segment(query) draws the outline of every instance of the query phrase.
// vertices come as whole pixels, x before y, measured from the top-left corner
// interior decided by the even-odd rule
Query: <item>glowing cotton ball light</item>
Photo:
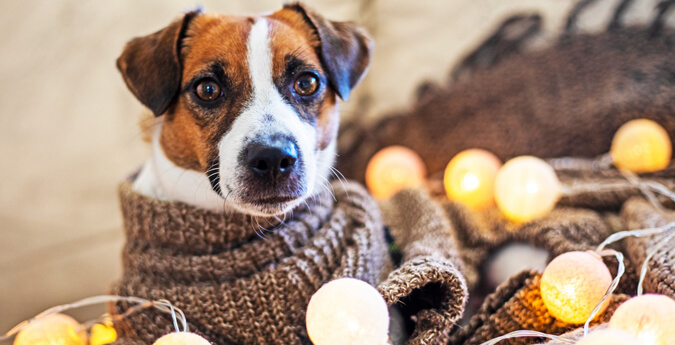
[[[400,190],[407,188],[420,186],[423,182],[426,176],[426,168],[424,163],[420,157],[413,151],[405,147],[399,146],[390,146],[379,151],[371,158],[366,170],[366,184],[373,195],[379,199],[385,199],[390,197]]]
[[[494,184],[495,178],[501,166],[500,160],[493,154],[487,151],[480,149],[471,149],[460,152],[449,163],[446,168],[444,178],[444,184],[448,198],[459,202],[473,209],[483,209],[494,205]]]
[[[388,340],[389,315],[385,301],[375,288],[360,280],[348,278],[344,278],[329,282],[319,289],[312,297],[308,305],[306,320],[308,334],[314,345],[340,345],[344,344],[359,345],[384,345]]]
[[[204,338],[194,333],[186,332],[176,332],[167,334],[156,340],[152,345],[210,345],[210,342]]]
[[[619,329],[624,330],[634,335],[639,340],[641,345],[671,345],[675,344],[675,301],[667,296],[651,294],[645,294],[628,300],[618,307],[610,320],[609,325],[610,329]]]
[[[668,134],[665,129],[655,122],[647,119],[638,119],[627,122],[619,128],[613,139],[610,154],[616,167],[620,169],[624,169],[636,173],[641,173],[658,171],[667,167],[671,159],[672,149],[672,145]]]
[[[512,159],[505,163],[498,173],[495,179],[495,200],[499,208],[508,219],[517,222],[526,222],[546,215],[553,209],[561,194],[561,185],[552,167],[541,159],[531,156],[521,156]]]
[[[594,331],[585,338],[581,339],[576,345],[640,345],[639,341],[631,334],[621,330],[611,329],[603,329]]]
[[[80,329],[80,324],[72,318],[63,314],[52,314],[37,319],[30,323],[22,330],[18,333],[14,341],[14,345],[87,345],[87,339],[84,330]]]
[[[608,269],[599,256],[586,252],[567,252],[553,259],[546,268],[541,278],[540,288],[543,301],[550,314],[557,319],[572,324],[581,324],[585,323],[592,311],[602,299],[612,282],[612,278]],[[597,315],[603,314],[610,300],[606,300],[601,307]]]

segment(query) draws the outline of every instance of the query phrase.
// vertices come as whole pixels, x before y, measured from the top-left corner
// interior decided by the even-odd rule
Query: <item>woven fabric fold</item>
[[[458,203],[445,200],[443,204],[445,211],[455,227],[462,256],[467,267],[467,279],[471,288],[478,284],[479,269],[488,256],[501,247],[512,242],[524,242],[547,250],[552,257],[570,251],[583,251],[593,249],[607,237],[615,231],[599,213],[590,210],[571,208],[557,208],[545,217],[528,223],[520,224],[513,223],[504,218],[496,208],[480,211],[473,211]]]
[[[129,182],[124,182],[119,189],[127,240],[123,253],[123,277],[111,289],[112,294],[140,297],[153,300],[166,299],[185,312],[191,330],[203,336],[214,344],[310,344],[304,325],[305,310],[310,297],[323,284],[335,278],[354,277],[376,286],[391,269],[378,206],[362,187],[351,183],[333,185],[335,200],[328,192],[311,198],[283,222],[272,219],[261,219],[237,213],[228,214],[210,211],[179,203],[164,202],[146,197],[133,191]],[[118,327],[120,338],[119,344],[151,344],[159,337],[174,330],[169,317],[154,310],[145,310],[130,317]],[[119,303],[111,307],[114,314],[123,313],[130,305]]]
[[[467,286],[462,274],[463,266],[455,237],[454,230],[440,207],[424,190],[406,190],[397,194],[391,199],[381,204],[383,217],[403,255],[402,265],[391,273],[385,281],[378,287],[388,304],[400,306],[405,318],[411,319],[417,325],[406,345],[426,344],[446,344],[450,330],[462,315],[468,296]]]

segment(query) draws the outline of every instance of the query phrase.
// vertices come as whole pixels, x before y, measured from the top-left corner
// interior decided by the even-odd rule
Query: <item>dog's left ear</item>
[[[186,13],[183,17],[172,22],[165,28],[152,34],[134,39],[127,43],[121,55],[117,60],[117,66],[123,77],[125,82],[136,98],[153,112],[155,116],[160,116],[167,110],[179,92],[182,70],[180,55],[181,42],[190,20],[201,13],[201,9]]]
[[[299,12],[314,28],[321,42],[320,50],[322,63],[329,74],[331,83],[339,96],[346,101],[351,91],[365,74],[369,64],[373,44],[372,40],[365,31],[352,22],[337,22],[328,20],[312,10],[299,3],[285,5],[284,8]]]

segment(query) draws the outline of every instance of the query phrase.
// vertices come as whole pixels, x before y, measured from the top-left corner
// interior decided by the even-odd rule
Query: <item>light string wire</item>
[[[573,340],[565,338],[561,336],[552,335],[545,333],[536,331],[526,330],[518,330],[499,337],[493,339],[483,343],[480,345],[492,345],[496,344],[501,341],[512,338],[527,337],[539,337],[546,338],[568,344],[572,344],[576,343]]]
[[[564,185],[563,190],[563,195],[568,196],[572,196],[584,193],[593,192],[616,192],[631,186],[638,188],[645,197],[660,211],[664,210],[663,206],[654,193],[657,193],[666,197],[675,202],[675,193],[666,186],[656,181],[646,181],[641,179],[636,175],[634,173],[622,170],[621,173],[628,183],[618,182],[604,184],[600,185],[588,183],[569,185]]]
[[[617,259],[618,265],[616,277],[613,280],[600,302],[596,305],[592,311],[584,324],[583,335],[584,337],[588,336],[589,329],[591,321],[594,319],[605,302],[612,294],[617,287],[619,283],[621,278],[625,272],[625,266],[623,262],[624,256],[622,253],[612,249],[606,249],[601,251],[597,251],[593,252],[603,257],[608,256],[613,256]]]
[[[126,302],[136,304],[128,309],[122,314],[114,316],[110,316],[110,319],[114,321],[123,319],[139,311],[153,307],[160,311],[171,315],[173,324],[176,332],[181,332],[178,323],[179,318],[183,328],[182,332],[188,332],[189,328],[186,317],[182,310],[174,306],[167,300],[150,301],[142,298],[111,295],[100,295],[82,299],[72,303],[55,306],[48,309],[38,314],[32,318],[24,321],[16,325],[6,333],[0,336],[0,342],[10,338],[22,330],[35,321],[42,318],[68,310],[98,304],[113,302]],[[96,322],[106,317],[104,316],[84,323],[81,325],[88,325]]]

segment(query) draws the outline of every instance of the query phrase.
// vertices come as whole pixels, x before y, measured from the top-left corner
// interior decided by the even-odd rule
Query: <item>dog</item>
[[[293,3],[274,13],[254,16],[239,16],[205,13],[201,10],[189,11],[160,31],[129,41],[116,63],[128,88],[159,120],[152,134],[152,155],[143,166],[133,183],[133,189],[147,196],[163,200],[181,202],[212,210],[235,211],[256,216],[277,216],[290,211],[327,185],[336,154],[336,140],[339,123],[338,97],[346,101],[353,89],[367,72],[373,44],[367,33],[353,23],[329,21],[300,3]]]

